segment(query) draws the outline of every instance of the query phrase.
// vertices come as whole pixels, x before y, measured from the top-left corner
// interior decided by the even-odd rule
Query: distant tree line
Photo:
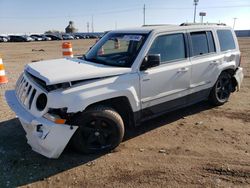
[[[59,34],[65,33],[64,32],[56,30],[50,30],[43,32],[46,34],[56,34],[54,33]]]

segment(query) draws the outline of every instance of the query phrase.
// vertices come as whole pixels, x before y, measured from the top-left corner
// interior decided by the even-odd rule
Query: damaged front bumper
[[[27,140],[28,144],[32,147],[33,150],[49,158],[58,158],[61,154],[72,136],[78,127],[76,126],[71,126],[64,124],[57,124],[46,119],[42,117],[38,118],[34,116],[25,109],[19,102],[17,98],[14,90],[6,91],[5,96],[8,104],[18,117],[26,133]]]

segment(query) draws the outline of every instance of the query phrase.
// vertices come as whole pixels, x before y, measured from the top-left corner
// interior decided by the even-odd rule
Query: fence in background
[[[250,30],[236,30],[235,32],[237,37],[250,37]]]

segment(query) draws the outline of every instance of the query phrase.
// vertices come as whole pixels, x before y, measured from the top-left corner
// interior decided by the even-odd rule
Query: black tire
[[[113,109],[109,107],[101,106],[96,106],[76,115],[70,123],[71,125],[75,125],[79,126],[79,127],[73,136],[71,140],[71,144],[73,145],[74,149],[81,153],[89,154],[90,153],[98,153],[108,151],[113,149],[119,145],[122,141],[124,134],[124,124],[122,119],[120,115]]]
[[[210,93],[209,100],[212,105],[218,106],[222,105],[227,102],[229,98],[232,91],[232,78],[230,74],[226,72],[222,72],[219,77],[212,89]]]

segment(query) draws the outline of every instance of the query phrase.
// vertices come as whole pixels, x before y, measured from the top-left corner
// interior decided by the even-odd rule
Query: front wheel
[[[211,91],[209,98],[209,100],[212,104],[217,106],[222,105],[227,102],[230,96],[232,89],[232,83],[231,76],[230,74],[226,72],[222,72],[219,77]]]
[[[118,146],[122,140],[124,135],[124,126],[123,121],[120,115],[113,109],[109,107],[101,106],[96,106],[77,115],[70,123],[70,124],[79,126],[76,132],[73,136],[71,140],[74,148],[79,152],[84,153],[96,153],[111,150]]]

